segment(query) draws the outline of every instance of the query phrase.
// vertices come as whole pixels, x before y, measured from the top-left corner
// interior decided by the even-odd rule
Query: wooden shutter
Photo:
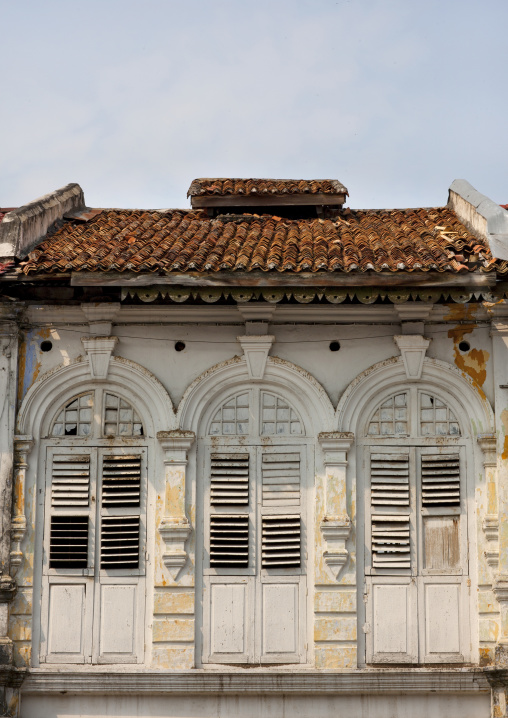
[[[249,515],[229,515],[217,514],[210,517],[210,566],[216,568],[247,568],[249,563]]]
[[[265,515],[262,519],[262,559],[261,564],[263,568],[295,568],[301,565],[301,528],[299,515]]]
[[[422,454],[421,459],[422,487],[422,507],[443,507],[460,506],[460,463],[458,454]]]
[[[53,455],[51,475],[51,507],[89,507],[90,480],[90,455],[60,455]]]
[[[101,569],[137,569],[139,565],[139,554],[140,520],[139,516],[103,516],[101,523],[101,536],[100,541]]]
[[[245,505],[249,503],[249,453],[240,453],[230,454],[211,454],[210,503],[214,505],[225,505],[230,504]]]
[[[410,527],[409,456],[409,452],[379,453],[373,452],[370,457],[371,491],[371,533],[372,569],[411,569],[410,539]]]
[[[88,516],[59,516],[51,516],[49,559],[49,568],[60,569],[86,569],[88,564],[88,549],[89,521]]]
[[[262,457],[262,506],[300,506],[300,453],[297,451],[288,453],[264,453]]]
[[[102,507],[116,507],[139,506],[140,502],[141,476],[141,456],[105,456],[103,460],[102,495]]]

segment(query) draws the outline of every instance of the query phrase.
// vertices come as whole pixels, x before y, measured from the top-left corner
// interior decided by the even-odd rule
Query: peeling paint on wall
[[[40,345],[43,340],[49,339],[50,335],[50,328],[40,328],[27,331],[20,342],[19,357],[18,390],[18,407],[28,390],[38,377],[41,369],[41,363],[39,358],[40,352]]]
[[[476,307],[473,305],[454,305],[449,307],[450,312],[445,318],[446,321],[460,322],[455,327],[448,330],[448,338],[452,339],[454,344],[453,348],[454,352],[454,363],[463,373],[467,375],[481,388],[485,382],[487,377],[487,363],[490,357],[490,353],[482,349],[472,348],[466,352],[461,352],[458,345],[463,341],[465,336],[472,333],[477,327],[477,323],[475,319]]]

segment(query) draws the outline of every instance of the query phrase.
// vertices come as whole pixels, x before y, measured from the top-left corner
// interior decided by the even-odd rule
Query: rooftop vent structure
[[[248,179],[234,178],[199,178],[193,180],[187,194],[190,198],[192,209],[203,209],[211,218],[220,214],[241,214],[248,213],[277,215],[288,218],[299,219],[317,217],[333,217],[343,205],[348,194],[346,187],[337,180]]]

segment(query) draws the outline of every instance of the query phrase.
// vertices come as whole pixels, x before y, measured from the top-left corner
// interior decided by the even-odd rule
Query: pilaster
[[[320,525],[321,532],[326,545],[326,549],[323,555],[325,562],[337,580],[348,559],[349,554],[346,545],[351,532],[351,519],[347,510],[347,483],[346,479],[347,453],[354,440],[354,435],[350,432],[325,432],[319,434],[318,439],[324,453],[325,477],[325,515]]]

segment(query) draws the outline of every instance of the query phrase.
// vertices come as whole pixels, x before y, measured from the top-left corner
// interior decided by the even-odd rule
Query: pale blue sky
[[[82,185],[88,205],[107,207],[187,207],[186,191],[193,177],[206,176],[337,178],[349,188],[351,207],[393,207],[445,205],[451,180],[462,177],[497,202],[508,203],[508,0],[449,0],[417,2],[410,0],[143,0],[0,0],[2,87],[0,97],[0,206],[19,205],[73,181]]]

